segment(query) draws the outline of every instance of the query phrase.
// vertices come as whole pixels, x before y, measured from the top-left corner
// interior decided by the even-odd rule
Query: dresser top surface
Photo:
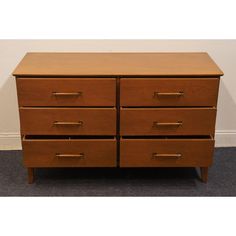
[[[206,76],[220,76],[224,74],[207,53],[202,53],[199,52],[195,53],[27,53],[12,74],[18,76],[75,76],[174,76],[197,76],[201,77]]]

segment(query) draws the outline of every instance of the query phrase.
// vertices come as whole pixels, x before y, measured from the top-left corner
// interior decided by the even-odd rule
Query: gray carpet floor
[[[209,175],[209,180],[207,184],[202,183],[199,179],[198,172],[195,168],[166,168],[144,169],[82,169],[78,168],[66,169],[61,168],[57,169],[37,169],[35,183],[31,185],[27,184],[27,173],[22,164],[22,151],[0,151],[0,196],[236,196],[236,148],[215,148],[214,165],[210,168]]]

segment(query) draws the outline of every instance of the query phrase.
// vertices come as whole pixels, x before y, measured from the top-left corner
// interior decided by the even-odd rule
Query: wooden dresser
[[[19,108],[24,164],[28,169],[28,182],[32,183],[34,179],[34,168],[57,167],[111,167],[115,168],[138,167],[199,167],[201,171],[201,179],[206,183],[208,174],[208,167],[213,164],[214,140],[217,101],[220,77],[223,73],[206,53],[27,53],[13,73],[16,78]]]

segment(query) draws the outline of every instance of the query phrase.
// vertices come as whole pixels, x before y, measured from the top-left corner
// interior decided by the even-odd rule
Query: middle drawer
[[[214,136],[216,112],[216,108],[136,108],[121,108],[120,117],[120,132],[122,136],[143,135],[210,135]]]
[[[20,108],[21,132],[22,135],[26,134],[37,135],[91,135],[116,135],[116,108]]]

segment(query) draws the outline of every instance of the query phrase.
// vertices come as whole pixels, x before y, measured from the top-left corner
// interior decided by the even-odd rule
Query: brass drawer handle
[[[179,153],[175,154],[163,154],[153,153],[152,155],[152,159],[160,159],[158,158],[165,159],[178,159],[182,157],[182,154]]]
[[[58,153],[54,155],[56,155],[56,157],[61,158],[75,158],[84,159],[84,155],[85,157],[84,153],[74,154],[62,154]]]
[[[180,126],[184,123],[182,121],[176,122],[156,122],[155,120],[154,125],[155,126]]]
[[[56,125],[64,125],[62,126],[67,125],[78,126],[82,126],[83,124],[83,122],[82,121],[72,122],[58,121],[54,121],[53,124]]]
[[[52,94],[55,96],[81,96],[82,94],[82,92],[53,92]]]
[[[184,94],[184,92],[154,92],[154,97],[161,96],[183,96]]]

